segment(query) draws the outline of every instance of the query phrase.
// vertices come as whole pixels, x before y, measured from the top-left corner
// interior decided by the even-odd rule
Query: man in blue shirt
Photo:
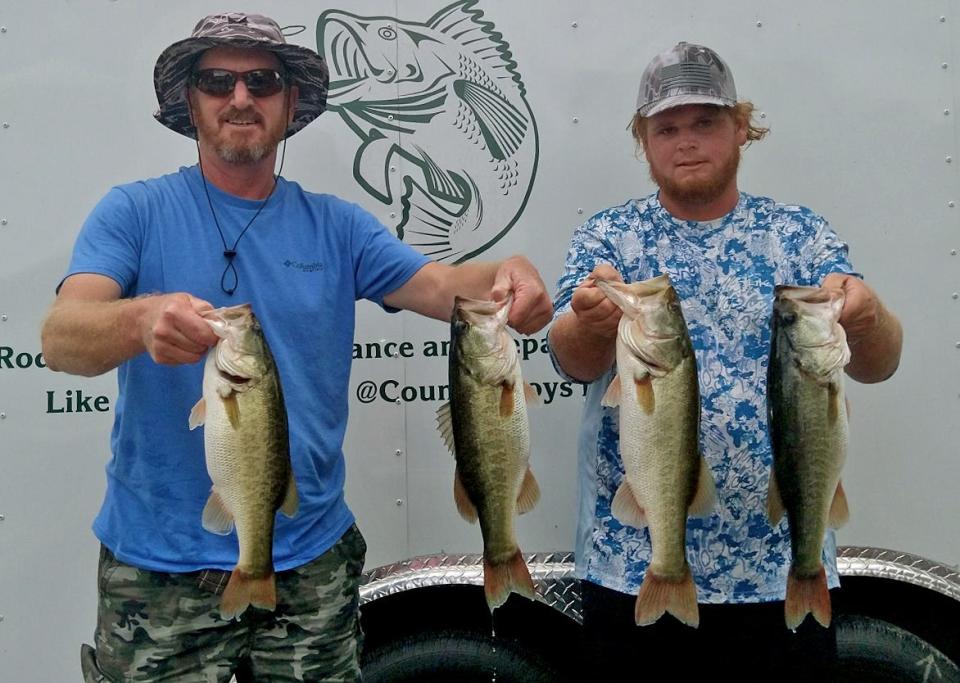
[[[625,653],[675,646],[696,656],[696,661],[676,660],[685,675],[693,675],[698,662],[715,672],[718,660],[700,654],[717,647],[746,672],[764,673],[764,660],[776,664],[794,644],[783,624],[783,603],[790,548],[786,524],[773,527],[766,521],[766,494],[772,458],[766,413],[766,372],[769,360],[771,312],[775,285],[790,284],[843,289],[846,298],[840,319],[853,353],[846,374],[863,383],[887,379],[898,366],[902,336],[900,324],[850,266],[846,248],[823,218],[806,209],[739,192],[736,177],[741,147],[766,135],[752,120],[753,104],[738,102],[731,71],[715,52],[703,46],[682,43],[656,57],[644,71],[632,133],[644,152],[659,192],[598,213],[576,230],[555,299],[555,322],[548,337],[555,365],[567,378],[589,384],[579,442],[579,516],[576,547],[577,575],[582,579],[584,624],[591,673],[622,665]],[[593,277],[637,282],[667,273],[680,300],[697,361],[700,397],[700,449],[716,481],[719,504],[712,516],[687,522],[687,556],[702,608],[698,632],[667,616],[642,629],[633,624],[634,602],[652,556],[648,531],[621,523],[612,513],[614,495],[624,476],[615,409],[601,407],[601,400],[614,375],[615,341],[621,312],[594,283]],[[828,586],[838,586],[834,537],[829,533],[823,548]],[[810,636],[829,651],[830,630]]]
[[[84,650],[84,669],[87,680],[227,680],[243,661],[256,680],[358,680],[358,583],[366,548],[344,499],[344,437],[356,299],[369,299],[389,310],[405,309],[442,320],[449,319],[455,295],[500,299],[514,291],[510,324],[523,334],[538,331],[550,320],[551,304],[541,279],[527,259],[515,256],[499,263],[468,263],[456,267],[435,263],[400,242],[365,210],[332,196],[311,193],[274,173],[278,145],[323,112],[329,76],[323,59],[312,50],[287,43],[275,21],[258,15],[220,14],[201,19],[190,36],[163,51],[154,70],[160,123],[197,141],[199,164],[161,177],[115,187],[94,207],[78,238],[69,268],[43,328],[43,352],[50,369],[91,376],[117,368],[119,386],[105,499],[93,527],[102,544],[96,651]],[[274,542],[278,608],[272,615],[250,610],[236,622],[218,619],[218,595],[237,560],[236,539],[207,533],[199,524],[210,485],[204,462],[202,433],[188,431],[187,418],[201,391],[201,360],[218,339],[201,315],[215,307],[250,302],[274,355],[286,400],[291,460],[300,506],[294,518],[278,517]]]

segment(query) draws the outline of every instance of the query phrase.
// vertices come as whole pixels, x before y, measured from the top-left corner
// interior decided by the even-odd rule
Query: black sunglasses
[[[208,95],[216,97],[225,97],[232,93],[238,79],[243,81],[247,89],[252,96],[259,98],[272,96],[283,90],[286,80],[283,74],[273,69],[263,68],[242,72],[238,72],[222,69],[203,69],[193,72],[191,79],[192,84],[200,91]]]

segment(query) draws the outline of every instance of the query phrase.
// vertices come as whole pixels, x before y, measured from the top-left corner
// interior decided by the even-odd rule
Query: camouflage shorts
[[[358,615],[358,588],[367,545],[354,525],[331,549],[309,564],[277,574],[278,608],[273,612],[250,608],[236,621],[220,620],[218,591],[222,589],[230,572],[211,571],[183,574],[146,571],[119,562],[107,548],[102,548],[98,574],[99,592],[98,622],[95,637],[95,652],[86,646],[83,658],[84,681],[127,681],[228,682],[237,669],[257,681],[322,681],[351,682],[360,680],[358,653],[362,640]]]

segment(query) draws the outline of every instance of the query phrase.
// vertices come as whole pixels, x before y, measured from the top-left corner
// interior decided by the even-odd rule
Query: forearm
[[[894,374],[899,364],[902,348],[903,333],[901,324],[894,314],[881,305],[874,330],[858,335],[848,334],[848,343],[851,353],[851,358],[846,368],[846,373],[854,380],[864,383],[876,383],[887,379]]]
[[[44,359],[49,369],[85,376],[95,376],[106,372],[144,351],[145,347],[140,330],[140,319],[144,309],[143,299],[123,299],[112,301],[94,301],[66,300],[55,303],[43,324],[41,334]]]
[[[569,312],[556,319],[548,335],[550,346],[561,368],[570,376],[584,382],[591,382],[597,379],[611,367],[615,359],[615,330],[613,336],[600,335],[588,329],[580,323],[576,313]]]

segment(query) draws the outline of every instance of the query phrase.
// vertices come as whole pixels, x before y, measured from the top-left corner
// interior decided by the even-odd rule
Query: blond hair
[[[755,107],[751,102],[744,101],[738,103],[732,107],[723,107],[722,109],[730,113],[736,123],[745,123],[747,130],[747,144],[760,140],[769,132],[769,128],[757,125],[753,118]],[[638,147],[638,152],[642,151],[647,139],[647,130],[649,117],[641,116],[638,111],[632,119],[628,127],[632,134]]]

